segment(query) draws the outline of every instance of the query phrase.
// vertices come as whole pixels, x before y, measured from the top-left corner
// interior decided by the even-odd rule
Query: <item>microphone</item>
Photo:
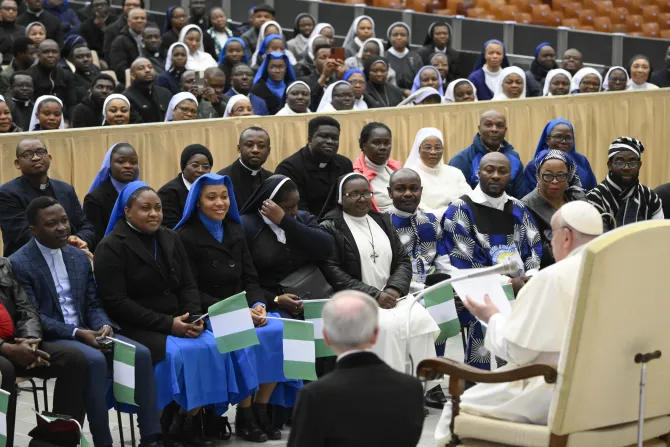
[[[515,261],[508,259],[503,262],[490,267],[483,268],[463,275],[457,275],[452,279],[455,281],[474,278],[496,274],[505,275],[513,275],[519,273],[519,266]],[[440,282],[431,287],[441,284]]]

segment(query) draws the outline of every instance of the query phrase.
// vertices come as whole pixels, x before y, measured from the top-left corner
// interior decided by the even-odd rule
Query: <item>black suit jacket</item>
[[[166,340],[171,331],[173,318],[187,312],[194,316],[202,313],[198,290],[191,274],[186,253],[178,235],[174,231],[161,227],[157,231],[157,254],[167,263],[164,269],[143,245],[133,230],[121,219],[99,245],[95,253],[94,268],[99,295],[108,315],[117,322],[126,336],[146,346],[151,352],[153,362],[156,363],[165,357]]]
[[[261,79],[251,88],[251,93],[254,94],[264,100],[270,115],[275,115],[284,105],[284,101],[271,92],[267,85],[265,80]]]
[[[85,196],[83,204],[83,209],[86,216],[93,226],[97,240],[101,241],[104,237],[105,232],[110,219],[113,208],[118,197],[118,193],[109,178],[105,182]]]
[[[107,58],[110,67],[116,74],[117,78],[120,83],[125,83],[125,70],[129,68],[135,59],[139,57],[139,51],[138,46],[134,38],[130,33],[128,27],[125,27],[117,37],[113,41],[110,48],[110,52]]]
[[[651,77],[649,82],[656,85],[661,88],[665,88],[670,87],[670,68],[664,68],[660,70],[652,73]]]
[[[424,420],[423,411],[423,391],[419,379],[395,371],[371,352],[360,352],[347,355],[337,362],[336,370],[307,385],[299,391],[297,402],[294,409],[292,429],[288,441],[288,447],[415,447],[420,439]],[[363,403],[374,403],[374,412],[370,406]],[[356,401],[361,405],[351,405]]]
[[[176,178],[170,181],[160,188],[157,193],[162,202],[163,216],[163,220],[162,225],[168,228],[174,228],[181,219],[188,194],[188,191],[183,181],[181,172]]]
[[[40,196],[38,194],[25,177],[21,176],[0,186],[0,227],[2,232],[4,256],[8,257],[28,242],[31,238],[29,227],[25,212],[30,202]],[[71,227],[71,233],[86,242],[91,250],[95,249],[96,240],[93,225],[87,220],[73,187],[65,182],[53,179],[49,179],[50,186],[56,198],[66,211]]]
[[[154,84],[151,89],[151,93],[142,89],[136,85],[132,85],[122,92],[131,103],[131,110],[136,111],[139,115],[142,123],[163,122],[172,96],[169,90]]]
[[[235,162],[219,171],[217,175],[226,175],[230,177],[233,184],[235,198],[239,209],[243,208],[245,204],[256,190],[253,186],[251,172],[241,164],[239,157]],[[273,175],[271,171],[261,168],[256,175],[257,177],[258,186],[269,177]]]

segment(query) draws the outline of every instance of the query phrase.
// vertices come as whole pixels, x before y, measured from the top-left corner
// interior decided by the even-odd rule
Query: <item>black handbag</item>
[[[332,287],[327,281],[320,269],[314,263],[300,268],[289,275],[278,283],[284,293],[288,293],[296,295],[302,300],[317,299],[326,299],[331,297],[335,293]]]

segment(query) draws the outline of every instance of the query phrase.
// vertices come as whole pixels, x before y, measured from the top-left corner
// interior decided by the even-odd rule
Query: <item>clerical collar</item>
[[[27,8],[27,12],[34,16],[38,17],[43,14],[44,10],[42,9],[38,10],[40,11],[35,11],[29,8]]]
[[[416,209],[414,213],[409,213],[398,209],[394,206],[392,206],[389,211],[392,214],[402,217],[408,218],[416,215],[418,210],[418,207],[417,210]]]
[[[21,104],[25,107],[29,107],[31,102],[31,100],[29,99],[25,101],[17,99],[12,96],[12,98],[11,98],[15,103],[16,104]]]
[[[186,187],[189,192],[193,183],[188,182],[182,174],[182,178],[183,182]]]
[[[55,255],[62,249],[55,249],[49,248],[45,246],[40,243],[35,239],[36,244],[43,255]]]
[[[50,182],[48,178],[47,177],[47,182],[44,184],[36,184],[30,181],[30,179],[28,177],[24,176],[29,184],[29,185],[35,189],[42,191],[46,190],[50,186]]]
[[[482,191],[480,184],[478,184],[475,189],[467,194],[472,200],[474,202],[494,209],[503,210],[506,203],[509,199],[509,196],[505,192],[499,197],[493,197],[486,194]]]
[[[254,170],[245,165],[240,156],[239,160],[238,158],[240,164],[246,169],[251,172],[252,177],[253,176],[256,176],[260,171],[262,169]]]
[[[353,349],[348,351],[347,351],[337,356],[336,362],[338,362],[341,360],[345,357],[350,355],[359,353],[372,352],[370,349]]]

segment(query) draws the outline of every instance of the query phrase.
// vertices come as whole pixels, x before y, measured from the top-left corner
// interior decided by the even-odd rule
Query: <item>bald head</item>
[[[495,119],[496,120],[501,120],[506,123],[506,119],[504,115],[502,113],[495,110],[491,110],[484,112],[480,117],[480,126],[487,120]]]
[[[498,151],[503,143],[507,129],[506,117],[501,113],[495,110],[489,110],[481,115],[480,120],[479,128],[478,128],[481,141],[488,150],[493,151]]]
[[[393,173],[390,178],[389,185],[392,188],[395,182],[406,181],[406,180],[419,182],[417,183],[421,186],[421,179],[419,175],[413,170],[409,168],[401,168]]]
[[[573,201],[562,206],[559,210],[555,212],[551,220],[552,238],[551,244],[556,261],[560,261],[566,257],[575,249],[589,242],[603,233],[603,220],[598,210],[590,203],[583,201]]]
[[[482,157],[480,162],[478,174],[480,182],[480,188],[486,194],[492,197],[500,197],[506,190],[511,178],[511,165],[507,156],[499,152],[491,152]]]
[[[511,165],[507,156],[502,153],[498,152],[492,152],[487,154],[482,158],[480,162],[479,169],[482,170],[485,166],[490,164],[497,165],[504,165],[511,169]]]
[[[143,57],[135,59],[131,65],[130,70],[131,76],[134,81],[145,84],[149,84],[153,81],[154,77],[154,72],[152,64],[148,59]]]
[[[378,331],[378,304],[369,296],[359,291],[344,291],[336,294],[327,302],[323,309],[323,328],[324,340],[338,354],[355,349],[368,349],[376,342]]]

